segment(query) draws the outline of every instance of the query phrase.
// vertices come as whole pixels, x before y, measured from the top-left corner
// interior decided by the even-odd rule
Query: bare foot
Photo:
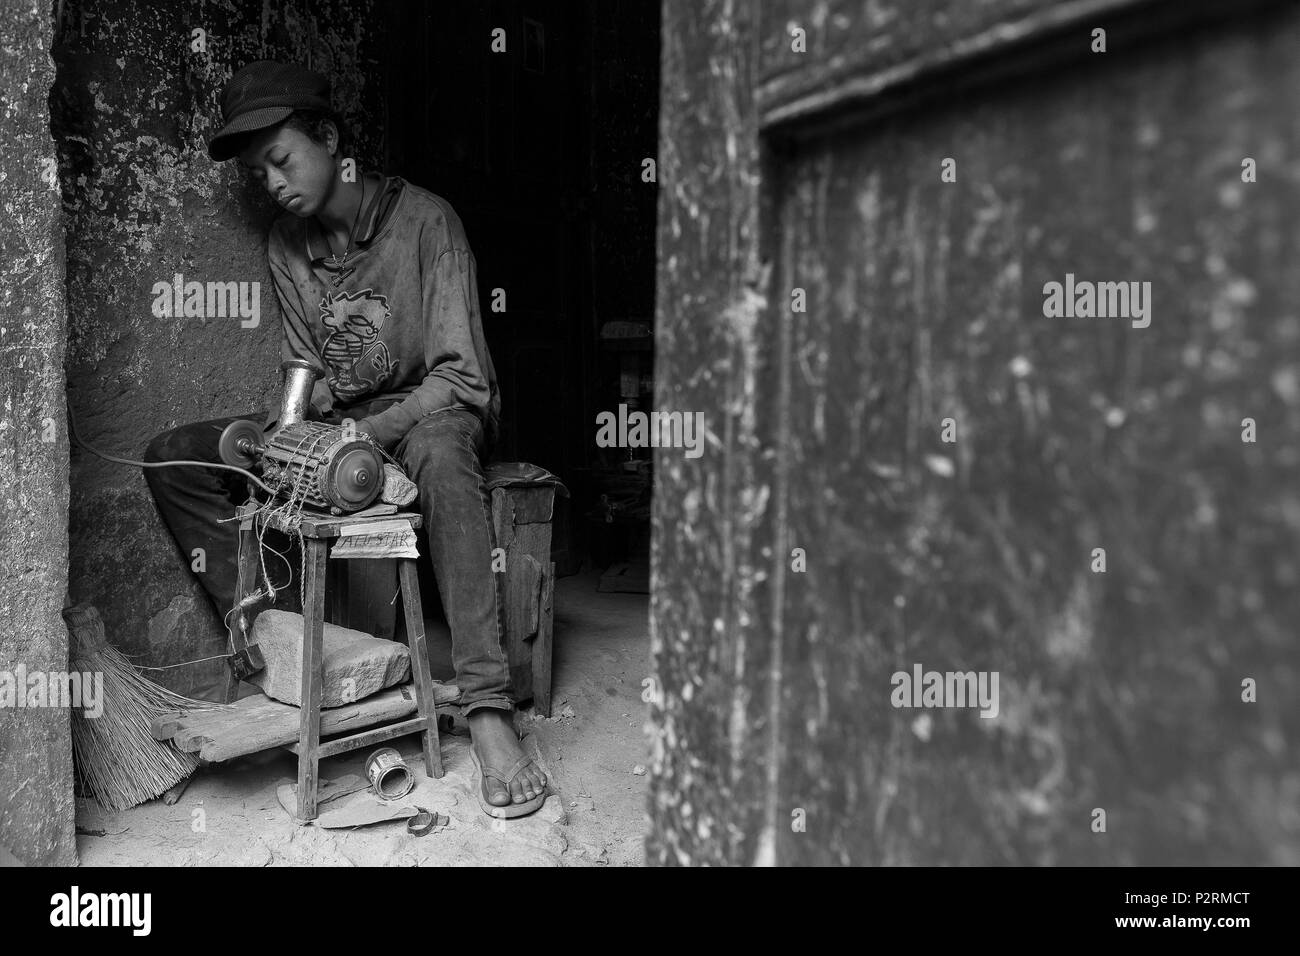
[[[524,754],[514,728],[511,712],[485,707],[474,711],[468,718],[473,743],[483,766],[506,774]],[[508,791],[498,778],[485,776],[488,802],[495,806],[505,806],[511,803],[520,804],[542,793],[546,785],[546,776],[531,760],[511,783]]]

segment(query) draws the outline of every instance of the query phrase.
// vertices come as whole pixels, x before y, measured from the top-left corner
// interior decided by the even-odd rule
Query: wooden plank
[[[302,532],[306,536],[328,540],[337,538],[344,527],[352,527],[404,520],[409,523],[412,529],[419,529],[422,525],[422,517],[417,513],[403,513],[388,515],[378,515],[367,517],[343,516],[304,516],[301,525]]]
[[[541,565],[550,560],[549,550],[551,534],[550,525],[542,523],[514,525],[514,534],[512,547],[515,552],[526,554],[532,557],[535,563]]]
[[[556,566],[554,562],[549,562],[542,581],[537,636],[532,645],[532,690],[535,710],[545,717],[550,717],[552,706],[553,600]]]
[[[256,694],[229,705],[215,707],[209,710],[164,715],[153,722],[153,737],[162,740],[170,739],[179,750],[198,753],[206,762],[217,762],[292,743],[297,739],[300,709]],[[386,721],[402,718],[417,711],[414,684],[407,683],[343,707],[323,709],[321,717],[321,733],[323,737],[345,732],[352,732]],[[459,687],[431,681],[435,703],[439,713],[458,716]]]
[[[184,746],[187,741],[199,739],[202,735],[210,732],[223,733],[230,727],[243,723],[255,724],[275,717],[281,707],[289,707],[294,713],[294,723],[297,723],[297,707],[277,702],[259,693],[244,698],[231,704],[199,710],[180,710],[167,713],[155,718],[151,724],[151,733],[157,740],[170,740],[183,750],[198,749]]]
[[[494,511],[501,506],[512,519],[512,523],[516,525],[536,523],[549,523],[552,519],[555,494],[553,485],[531,487],[521,486],[509,486],[493,489],[492,494]]]
[[[518,702],[534,697],[534,653],[531,644],[538,632],[539,609],[544,567],[550,566],[551,518],[554,499],[554,486],[541,487],[506,487],[494,489],[492,496],[493,523],[498,545],[506,550],[505,580],[501,584],[501,598],[504,604],[506,648],[514,697]]]
[[[509,551],[514,545],[515,529],[509,494],[507,489],[494,489],[491,494],[491,508],[494,529],[498,546]]]
[[[423,717],[417,717],[371,729],[352,735],[327,741],[320,744],[318,750],[318,757],[322,759],[410,734],[428,728],[429,722]],[[288,748],[295,753],[299,752],[298,746],[294,745]],[[436,714],[433,721],[436,731]]]
[[[536,634],[539,598],[542,574],[540,565],[530,553],[517,549],[507,555],[507,568],[502,590],[505,614],[506,647],[514,695],[518,702],[531,697],[533,676],[530,640]]]
[[[294,742],[298,736],[301,709],[263,697],[246,699],[230,706],[232,712],[222,721],[206,721],[200,726],[184,725],[171,738],[178,749],[199,753],[203,761],[218,762]],[[327,734],[371,726],[377,722],[406,716],[416,710],[414,693],[410,685],[404,685],[349,706],[324,711],[321,718],[322,732]]]
[[[328,547],[325,541],[308,538],[305,543],[307,551],[306,562],[303,650],[301,677],[301,696],[297,795],[298,805],[297,819],[303,821],[314,818],[316,813],[321,707],[324,663],[323,644],[326,566]]]
[[[537,633],[540,587],[542,572],[541,564],[531,553],[519,552],[512,556],[514,560],[507,576],[509,590],[507,610],[507,624],[516,642],[521,644],[531,639]]]

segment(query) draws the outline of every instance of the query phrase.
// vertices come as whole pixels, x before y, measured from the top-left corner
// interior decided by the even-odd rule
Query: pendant
[[[336,272],[331,278],[332,284],[336,287],[340,286],[345,279],[355,272],[355,267],[349,268],[344,268],[346,264],[347,258],[346,253],[343,257],[336,256],[331,256],[327,261],[328,266]]]

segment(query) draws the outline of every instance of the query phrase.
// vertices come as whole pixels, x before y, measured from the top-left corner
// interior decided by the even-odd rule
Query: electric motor
[[[383,461],[377,448],[367,439],[345,431],[341,426],[305,421],[289,422],[265,437],[254,421],[239,420],[226,427],[219,442],[219,453],[225,463],[249,469],[260,466],[262,480],[275,490],[277,499],[298,501],[305,507],[338,515],[358,511],[370,505],[382,492],[384,480]]]

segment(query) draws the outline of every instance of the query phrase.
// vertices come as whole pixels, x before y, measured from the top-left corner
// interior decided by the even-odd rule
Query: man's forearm
[[[366,430],[381,446],[390,451],[424,415],[443,407],[449,407],[455,403],[450,385],[444,382],[441,389],[424,391],[429,383],[427,379],[420,387],[400,402],[378,413],[362,420]]]

